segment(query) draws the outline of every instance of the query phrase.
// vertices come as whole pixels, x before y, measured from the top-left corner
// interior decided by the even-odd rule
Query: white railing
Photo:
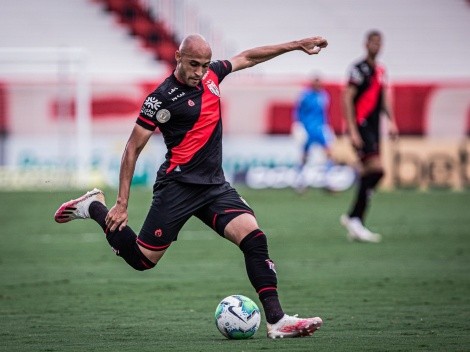
[[[77,169],[76,178],[80,184],[87,185],[89,181],[91,157],[91,95],[90,80],[88,71],[89,61],[89,52],[82,48],[71,47],[5,48],[0,48],[0,80],[9,83],[21,82],[31,84],[45,80],[56,87],[59,103],[62,97],[65,102],[70,94],[75,106],[75,141],[68,141],[69,145],[74,146],[69,150],[75,154]],[[29,99],[24,100],[31,102],[34,94],[42,94],[41,89],[29,91]],[[25,119],[32,119],[31,122],[35,122],[35,113],[31,111],[31,116],[25,116]]]

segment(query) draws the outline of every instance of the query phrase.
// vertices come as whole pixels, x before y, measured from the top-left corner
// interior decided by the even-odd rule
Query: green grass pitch
[[[339,215],[348,208],[353,192],[329,194],[313,190],[302,197],[289,190],[254,191],[240,188],[240,192],[255,210],[260,226],[268,235],[271,257],[277,265],[281,301],[288,314],[317,315],[323,318],[324,326],[310,338],[277,340],[267,339],[264,317],[260,329],[251,340],[228,341],[216,330],[213,313],[219,301],[229,294],[243,294],[260,303],[246,276],[242,253],[233,245],[213,233],[196,219],[189,222],[156,268],[145,272],[134,271],[111,251],[101,231],[93,221],[76,221],[66,224],[56,224],[53,220],[54,211],[64,201],[78,196],[82,192],[0,192],[0,351],[192,351],[290,351],[470,351],[470,192],[420,191],[379,192],[375,195],[368,219],[369,228],[382,232],[384,240],[381,244],[349,243],[338,221]],[[130,207],[130,225],[138,232],[151,199],[151,190],[135,188],[132,193]],[[107,191],[108,206],[113,204],[117,191]]]

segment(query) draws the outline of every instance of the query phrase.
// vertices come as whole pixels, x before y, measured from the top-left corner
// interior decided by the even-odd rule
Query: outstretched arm
[[[269,60],[282,54],[296,50],[300,50],[310,55],[318,54],[322,48],[324,48],[328,45],[327,40],[318,36],[280,44],[264,46],[250,49],[244,51],[230,59],[232,66],[232,72],[247,68]]]
[[[127,225],[128,219],[128,214],[127,210],[131,183],[134,173],[137,160],[142,150],[151,136],[153,132],[146,129],[136,124],[126,145],[121,162],[119,180],[119,188],[116,203],[109,211],[106,217],[106,224],[110,231],[113,231],[117,229],[122,230]]]

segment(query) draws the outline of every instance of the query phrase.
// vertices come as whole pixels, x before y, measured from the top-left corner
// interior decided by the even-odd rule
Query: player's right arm
[[[140,153],[143,149],[154,132],[144,128],[137,124],[136,123],[127,142],[121,161],[119,180],[119,187],[117,199],[115,205],[111,208],[106,217],[106,225],[110,231],[115,231],[118,227],[120,231],[128,224],[128,214],[127,210],[131,183],[134,173],[136,164]]]
[[[267,45],[246,50],[231,58],[230,61],[232,65],[232,72],[233,72],[254,66],[261,63],[272,59],[278,56],[291,51],[298,50],[302,51],[310,55],[315,55],[319,53],[322,48],[326,48],[328,44],[327,40],[319,36],[298,40],[275,45]]]

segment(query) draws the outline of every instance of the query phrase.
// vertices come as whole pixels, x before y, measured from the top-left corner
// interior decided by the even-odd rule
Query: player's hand
[[[393,121],[389,121],[389,126],[388,131],[389,135],[392,140],[397,140],[398,138],[399,133],[398,128],[395,122]]]
[[[315,36],[317,37],[306,38],[299,41],[300,46],[301,50],[302,50],[309,55],[314,55],[319,53],[323,47],[324,49],[328,44],[327,40],[324,38],[319,36]]]
[[[113,233],[117,228],[120,231],[127,225],[128,221],[128,216],[127,207],[120,204],[116,203],[109,211],[106,217],[105,222],[108,229]]]
[[[352,145],[355,149],[360,149],[363,147],[364,143],[364,142],[358,131],[355,130],[350,132],[350,137]]]

